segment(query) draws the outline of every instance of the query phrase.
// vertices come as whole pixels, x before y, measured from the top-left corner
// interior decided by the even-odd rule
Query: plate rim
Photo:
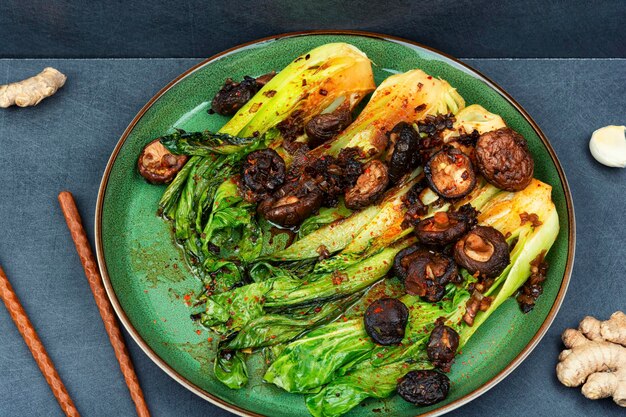
[[[233,53],[247,48],[282,39],[315,35],[345,35],[379,39],[425,50],[445,59],[450,64],[482,81],[508,101],[524,118],[531,126],[547,150],[557,170],[564,193],[569,226],[568,245],[568,252],[563,279],[555,300],[543,323],[533,337],[517,356],[497,374],[484,384],[467,394],[440,408],[418,415],[424,417],[431,417],[443,415],[477,398],[495,386],[518,367],[530,354],[545,335],[553,322],[563,302],[571,277],[575,255],[576,227],[574,207],[570,187],[560,162],[548,139],[538,125],[520,104],[500,86],[479,71],[450,55],[433,48],[414,41],[399,37],[367,31],[353,30],[309,30],[284,33],[261,38],[234,46],[201,61],[180,74],[157,92],[139,111],[126,128],[117,143],[107,163],[98,191],[95,213],[95,240],[97,261],[108,298],[118,318],[132,338],[152,361],[167,374],[190,391],[209,402],[236,415],[247,417],[265,417],[263,415],[228,402],[206,391],[184,377],[160,357],[143,339],[130,321],[115,294],[106,266],[102,237],[102,219],[104,199],[111,170],[122,147],[137,123],[159,98],[179,82],[206,65]]]

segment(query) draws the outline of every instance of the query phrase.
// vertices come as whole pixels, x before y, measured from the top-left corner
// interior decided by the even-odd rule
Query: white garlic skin
[[[611,167],[617,167],[622,168],[626,167],[626,126],[620,126],[611,125],[601,128],[593,132],[589,145],[590,152],[595,159],[602,164]]]

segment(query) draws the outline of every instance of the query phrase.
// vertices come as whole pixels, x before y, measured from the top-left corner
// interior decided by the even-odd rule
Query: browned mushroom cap
[[[418,133],[411,124],[404,122],[400,122],[394,127],[390,133],[390,141],[391,145],[389,150],[387,159],[390,182],[393,184],[397,183],[404,175],[416,167],[420,161],[420,138]]]
[[[445,293],[445,285],[451,281],[455,281],[458,271],[455,262],[449,257],[445,255],[422,249],[410,255],[410,262],[407,275],[405,281],[405,288],[407,293],[420,296],[424,300],[430,302],[436,302],[441,300]]]
[[[405,329],[408,322],[409,314],[408,308],[400,300],[393,298],[382,298],[373,302],[367,309],[364,315],[365,330],[375,343],[382,345],[393,345],[398,344],[403,340],[405,333]]]
[[[407,373],[404,377],[399,380],[397,387],[398,394],[406,401],[419,406],[428,406],[442,401],[447,397],[450,387],[450,379],[444,374],[434,370],[415,370]]]
[[[257,211],[269,221],[283,227],[291,227],[296,226],[309,216],[321,206],[323,194],[310,179],[303,179],[300,181],[290,182],[282,187],[271,197],[265,200],[258,206]]]
[[[256,82],[260,89],[264,86],[276,75],[276,71],[270,71],[270,72],[260,76],[255,79]]]
[[[476,178],[470,158],[457,149],[452,147],[448,147],[433,155],[429,160],[424,167],[425,174],[430,186],[436,193],[442,197],[451,199],[463,197],[472,191],[476,182]]]
[[[475,224],[477,212],[471,205],[467,204],[457,211],[443,212],[437,212],[432,217],[422,220],[415,226],[414,233],[422,244],[434,246],[444,246],[457,240],[462,236],[469,231],[471,227]]]
[[[214,97],[212,101],[211,108],[213,112],[223,115],[233,115],[249,101],[275,74],[275,71],[256,78],[245,76],[241,82],[235,82],[229,77],[223,86]]]
[[[250,202],[257,202],[267,198],[285,181],[285,165],[284,161],[277,152],[272,149],[264,149],[252,152],[247,155],[242,167],[242,188],[244,199]]]
[[[460,339],[458,333],[453,329],[445,325],[439,321],[431,333],[427,346],[427,354],[430,361],[444,372],[449,372],[450,368],[458,349]]]
[[[346,128],[351,123],[352,119],[349,109],[344,107],[341,107],[333,112],[318,115],[312,118],[305,126],[305,132],[308,137],[308,146],[312,149],[321,145],[334,137]]]
[[[518,133],[509,128],[502,128],[497,130],[482,134],[478,140],[476,147],[476,158],[479,171],[490,183],[501,189],[509,191],[518,191],[524,189],[531,181],[533,177],[534,163],[525,139]]]
[[[394,259],[393,267],[393,271],[396,276],[402,280],[406,279],[411,261],[411,255],[417,252],[423,248],[417,245],[413,245],[404,249],[397,253]]]
[[[187,155],[174,155],[160,143],[160,139],[155,139],[144,147],[138,159],[138,169],[140,174],[149,182],[153,184],[162,184],[170,182],[182,168],[188,159]]]
[[[505,238],[500,232],[492,227],[484,226],[477,226],[457,242],[454,248],[454,258],[457,263],[473,274],[478,273],[483,276],[489,278],[498,277],[510,262],[509,252],[509,248]]]
[[[358,178],[355,185],[346,192],[345,197],[345,206],[351,209],[360,209],[368,206],[376,202],[383,194],[389,182],[388,172],[385,164],[378,160],[372,160],[363,167],[363,172]]]

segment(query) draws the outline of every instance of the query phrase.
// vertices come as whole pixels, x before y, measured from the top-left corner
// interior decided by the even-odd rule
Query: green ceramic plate
[[[483,76],[454,59],[432,50],[403,40],[365,33],[347,32],[293,34],[258,41],[221,53],[190,69],[168,85],[146,104],[123,134],[110,159],[101,184],[96,215],[96,238],[98,258],[107,292],[120,319],[135,340],[160,367],[186,387],[207,400],[241,415],[295,416],[307,414],[302,396],[289,394],[262,381],[263,366],[259,360],[252,359],[250,384],[244,389],[231,391],[214,378],[212,368],[213,353],[209,347],[209,334],[190,320],[186,294],[191,294],[200,285],[186,268],[178,248],[174,245],[168,224],[156,216],[157,203],[163,191],[162,187],[147,184],[137,173],[135,164],[142,147],[149,141],[178,127],[188,130],[217,130],[226,119],[206,113],[211,98],[227,77],[239,78],[283,68],[296,56],[324,43],[341,41],[351,43],[364,51],[373,62],[377,84],[393,73],[420,68],[432,75],[448,80],[470,104],[477,103],[502,116],[512,128],[522,133],[529,143],[536,162],[536,177],[553,186],[553,199],[559,212],[561,232],[548,257],[551,266],[543,294],[532,312],[523,316],[515,301],[510,299],[482,326],[457,360],[450,377],[454,385],[446,401],[428,408],[416,408],[397,397],[384,401],[369,401],[351,411],[350,416],[368,415],[375,409],[382,409],[384,415],[412,416],[418,413],[441,414],[470,401],[500,381],[527,356],[547,330],[563,300],[572,267],[574,246],[574,218],[570,193],[560,165],[547,140],[529,116],[502,90]]]

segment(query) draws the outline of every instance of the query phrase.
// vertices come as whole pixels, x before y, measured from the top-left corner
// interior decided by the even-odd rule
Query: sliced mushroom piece
[[[272,149],[265,149],[252,152],[247,155],[242,167],[242,188],[244,199],[249,202],[256,202],[261,201],[267,198],[282,185],[285,179],[285,175],[286,169],[284,161],[276,151]]]
[[[405,288],[407,293],[420,296],[424,301],[433,302],[441,301],[445,293],[445,285],[451,281],[455,281],[458,274],[458,269],[453,259],[445,255],[423,249],[410,255],[410,262],[405,281]]]
[[[447,397],[450,387],[450,380],[445,374],[432,370],[418,370],[407,373],[398,383],[397,388],[398,394],[406,401],[419,406],[428,406],[439,402],[443,400]]]
[[[269,221],[277,225],[287,228],[297,226],[320,207],[323,199],[323,194],[315,184],[309,179],[306,178],[299,181],[295,181],[282,186],[272,197],[268,198],[259,204],[257,211]]]
[[[454,258],[457,263],[473,274],[477,273],[487,278],[494,278],[500,275],[510,262],[509,248],[505,238],[502,233],[492,227],[486,226],[477,226],[457,242],[454,248]]]
[[[426,349],[429,360],[431,361],[433,365],[439,368],[444,372],[449,372],[458,348],[460,339],[458,333],[453,329],[445,325],[440,320],[431,333]]]
[[[367,309],[364,316],[365,330],[375,343],[386,346],[399,344],[403,340],[405,333],[405,329],[408,322],[409,314],[409,310],[400,300],[393,298],[382,298],[373,302]]]
[[[526,140],[518,133],[509,128],[501,128],[481,135],[477,142],[475,151],[478,169],[488,182],[503,190],[512,191],[518,191],[524,189],[532,181],[534,169],[534,161],[528,147]]]
[[[444,246],[456,241],[470,230],[470,229],[476,222],[476,218],[477,212],[471,205],[467,204],[457,211],[441,212],[435,213],[432,217],[422,220],[415,226],[414,233],[422,244],[433,246]]]
[[[410,123],[402,122],[396,125],[390,133],[390,141],[391,145],[389,150],[387,159],[390,182],[393,184],[397,183],[406,173],[417,167],[420,161],[420,136]]]
[[[305,133],[307,134],[308,140],[307,145],[312,149],[330,140],[346,128],[352,121],[351,113],[348,108],[342,107],[331,113],[326,113],[315,116],[305,125]]]
[[[424,167],[424,171],[429,184],[433,191],[442,197],[450,199],[454,199],[462,197],[470,193],[476,184],[476,176],[470,158],[457,149],[450,147],[446,147],[432,156]]]
[[[145,146],[138,159],[138,168],[140,175],[153,184],[163,184],[171,182],[176,175],[182,168],[188,159],[188,155],[173,155],[165,146],[160,143],[160,139],[155,139]]]
[[[363,172],[358,178],[355,185],[346,192],[345,197],[345,206],[353,210],[363,208],[375,203],[384,192],[389,182],[388,172],[385,164],[378,160],[372,160],[363,167]]]

